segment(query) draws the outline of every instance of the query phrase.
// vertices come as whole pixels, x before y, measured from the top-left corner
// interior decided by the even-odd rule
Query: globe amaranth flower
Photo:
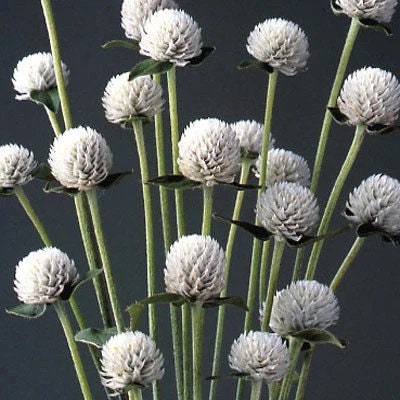
[[[266,179],[267,186],[280,182],[292,182],[297,183],[303,186],[310,186],[310,170],[307,161],[301,156],[289,151],[282,149],[273,149],[268,152]],[[255,168],[255,174],[259,179],[261,166],[261,157],[258,157]]]
[[[306,69],[307,61],[309,57],[309,45],[307,37],[301,28],[296,23],[279,18],[272,18],[258,24],[250,34],[247,40],[247,51],[258,60],[265,63],[284,74],[290,76],[294,75],[298,72]]]
[[[362,182],[349,196],[346,206],[345,217],[352,222],[356,224],[370,224],[392,235],[400,235],[400,181],[383,174],[379,174],[371,176]]]
[[[346,79],[344,83],[337,101],[338,108],[348,119],[348,124],[353,125],[358,125],[363,124],[368,126],[375,125],[391,125],[397,120],[400,109],[400,86],[396,77],[391,73],[378,68],[365,67],[354,72]]]
[[[217,119],[207,118],[209,119],[199,119],[189,124],[185,129],[178,144],[179,150],[179,156],[177,161],[182,174],[192,180],[211,186],[220,182],[224,182],[231,183],[240,167],[240,145],[235,133],[228,124]]]
[[[396,0],[335,0],[335,4],[347,15],[352,18],[362,19],[360,20],[370,19],[376,21],[380,23],[389,23],[391,20],[396,8],[398,1]]]
[[[30,96],[33,91],[43,91],[57,87],[52,55],[48,53],[41,52],[27,56],[20,60],[14,70],[12,81],[15,90],[19,93],[16,97],[17,100],[30,100]],[[67,83],[69,72],[65,64],[62,62],[62,69],[65,82]]]
[[[339,316],[339,307],[338,302],[332,290],[327,286],[316,281],[301,280],[290,284],[287,288],[277,292],[274,297],[271,315],[270,328],[275,332],[281,335],[289,335],[304,330],[312,328],[325,329],[337,323]],[[262,312],[261,317],[263,318]]]
[[[217,241],[208,236],[194,235],[184,236],[172,244],[166,258],[166,267],[164,270],[164,278],[167,292],[179,294],[191,300],[203,301],[218,296],[224,287],[225,254]]]
[[[139,77],[129,81],[129,73],[113,76],[106,86],[102,101],[106,117],[109,122],[121,125],[128,128],[132,125],[132,118],[138,117],[147,118],[151,118],[162,110],[164,102],[162,95],[162,89],[160,85],[147,76]]]
[[[253,120],[242,120],[235,123],[231,124],[231,128],[235,131],[241,147],[242,156],[248,158],[256,158],[258,154],[260,154],[262,150],[264,131],[264,125],[257,122]],[[276,140],[270,135],[269,145],[269,149],[272,149]]]
[[[65,291],[69,291],[78,281],[79,275],[75,267],[74,261],[69,258],[65,253],[54,247],[47,247],[30,253],[18,263],[16,267],[14,285],[14,289],[20,301],[26,304],[51,304],[60,298]]]
[[[202,51],[202,43],[201,30],[196,22],[187,14],[181,10],[165,9],[156,12],[149,18],[144,26],[142,37],[139,43],[140,49],[140,53],[155,60],[164,61],[168,61],[178,66],[184,66],[189,63],[191,59],[200,55]]]
[[[273,333],[254,331],[256,332],[251,331],[246,334],[242,333],[234,342],[231,347],[229,358],[230,367],[242,373],[249,374],[248,379],[263,380],[269,383],[280,380],[288,373],[290,362],[289,352],[281,337]]]
[[[131,39],[139,41],[141,38],[143,27],[150,16],[157,11],[164,9],[173,9],[177,8],[177,4],[172,0],[124,0],[122,4],[121,13],[121,24],[126,36]]]
[[[147,387],[153,382],[162,378],[164,374],[164,361],[162,353],[157,348],[155,342],[150,337],[139,331],[127,331],[111,337],[104,345],[102,349],[101,367],[101,379],[104,386],[116,391],[122,391],[132,385],[137,385]]]
[[[310,232],[315,227],[319,220],[319,208],[315,196],[308,188],[304,187],[298,183],[286,182],[279,182],[267,188],[265,192],[259,197],[256,208],[256,212],[257,218],[261,225],[270,232],[279,240],[290,239],[298,242],[302,237]]]
[[[85,191],[90,189],[102,181],[106,178],[112,165],[112,153],[105,140],[98,132],[91,128],[87,127],[79,127],[67,130],[61,135],[55,138],[51,148],[48,160],[53,175],[63,186]]]
[[[21,146],[14,144],[0,145],[0,188],[12,188],[19,185],[24,185],[33,179],[33,173],[37,166],[37,163],[32,152]]]

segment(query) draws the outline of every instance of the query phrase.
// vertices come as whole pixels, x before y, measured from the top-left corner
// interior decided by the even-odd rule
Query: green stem
[[[265,305],[264,310],[264,316],[261,327],[261,331],[266,331],[269,325],[271,313],[272,308],[273,300],[276,290],[279,276],[279,272],[283,253],[285,246],[285,242],[275,239],[274,242],[274,247],[272,260],[271,264],[271,268]]]
[[[252,380],[251,383],[251,395],[250,400],[259,400],[261,395],[262,385],[262,380],[260,379],[258,380]]]
[[[56,114],[48,109],[47,107],[44,107],[48,116],[49,120],[55,135],[58,136],[62,133],[62,131],[58,121],[57,118]]]
[[[176,386],[177,390],[177,399],[182,400],[184,395],[183,382],[183,357],[182,353],[183,349],[182,345],[183,345],[181,336],[179,318],[179,308],[173,305],[170,305],[170,315],[172,335],[173,349],[174,360],[175,370]]]
[[[202,372],[201,368],[202,364],[202,354],[203,332],[204,314],[204,310],[201,303],[195,303],[191,305],[192,325],[192,351],[193,363],[192,361],[193,369],[193,400],[202,400]]]
[[[139,388],[134,388],[129,391],[129,400],[142,400],[142,390]]]
[[[277,399],[279,396],[279,391],[280,387],[278,383],[277,382],[273,382],[268,384],[269,399],[267,400],[277,400]]]
[[[293,269],[292,278],[292,282],[294,282],[300,279],[302,271],[302,265],[304,258],[305,253],[305,249],[306,248],[302,247],[297,250],[296,255],[295,264]]]
[[[360,150],[365,134],[365,125],[359,125],[356,129],[352,144],[345,160],[337,177],[331,192],[322,217],[318,232],[318,235],[322,235],[327,232],[331,218],[344,184]],[[312,250],[308,264],[306,275],[306,279],[309,280],[313,279],[318,261],[323,245],[324,241],[322,240],[313,245]]]
[[[312,359],[313,353],[314,353],[315,345],[311,344],[311,349],[307,350],[304,356],[303,363],[297,388],[295,400],[302,400],[304,399],[305,391]]]
[[[49,37],[54,66],[56,81],[65,125],[65,129],[69,129],[73,126],[66,86],[63,74],[60,51],[55,21],[51,4],[51,0],[41,0],[41,3]]]
[[[341,56],[334,81],[328,101],[327,107],[331,107],[335,107],[338,95],[343,82],[344,76],[349,60],[360,26],[357,19],[353,18],[351,22],[343,50]],[[332,113],[327,108],[325,114],[321,130],[320,137],[315,160],[311,185],[311,191],[316,192],[318,185],[323,161],[325,153],[332,120]]]
[[[263,242],[261,260],[259,279],[259,300],[261,304],[264,298],[266,298],[267,288],[268,263],[270,251],[270,241]],[[262,306],[262,304],[259,305]]]
[[[212,207],[213,201],[213,189],[215,188],[211,187],[203,186],[203,213],[202,226],[201,231],[203,236],[206,236],[210,234],[211,230]]]
[[[350,266],[358,254],[362,247],[366,239],[367,238],[357,237],[352,246],[350,250],[340,266],[337,272],[330,285],[330,288],[335,291],[336,291],[338,287],[342,281]]]
[[[113,278],[111,270],[111,265],[108,254],[104,237],[96,193],[96,189],[94,188],[86,192],[89,204],[95,234],[104,271],[105,278],[109,297],[117,329],[119,333],[124,332],[124,324]]]
[[[183,356],[183,363],[184,367],[183,370],[184,392],[184,400],[191,400],[191,390],[192,384],[191,380],[192,376],[191,359],[191,348],[190,325],[190,306],[188,303],[184,303],[181,308],[182,308],[182,338],[183,344],[182,348]]]
[[[86,375],[80,355],[74,338],[74,334],[67,314],[63,304],[60,300],[54,303],[54,309],[55,309],[64,331],[65,336],[67,341],[72,358],[80,385],[84,400],[91,400],[92,396]]]

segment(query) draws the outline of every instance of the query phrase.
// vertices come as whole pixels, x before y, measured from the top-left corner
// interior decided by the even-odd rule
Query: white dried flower
[[[180,67],[188,64],[191,59],[200,55],[202,51],[202,43],[201,30],[196,22],[192,18],[182,10],[165,9],[156,12],[148,19],[143,29],[142,37],[139,44],[140,48],[140,53],[155,60],[164,61],[168,61]]]
[[[44,91],[56,87],[56,80],[52,55],[49,53],[40,52],[25,57],[19,61],[14,71],[12,80],[14,88],[19,94],[16,97],[17,100],[30,100],[30,94],[34,91]],[[67,84],[69,72],[65,64],[62,63],[63,77]]]
[[[102,384],[112,390],[121,391],[127,388],[131,385],[137,385],[147,387],[153,382],[162,378],[164,374],[164,361],[162,353],[157,348],[153,339],[139,331],[127,331],[116,335],[112,337],[103,345],[101,362],[102,366],[101,375]]]
[[[273,331],[282,335],[289,335],[309,328],[325,329],[336,324],[339,318],[339,306],[335,295],[329,287],[316,281],[301,280],[290,284],[287,288],[277,292],[274,297],[271,315],[270,326]],[[261,312],[262,319],[264,317]]]
[[[341,90],[337,103],[340,112],[346,116],[350,125],[358,125],[363,124],[368,126],[375,125],[391,125],[397,120],[400,109],[400,86],[398,81],[393,74],[379,68],[365,67],[354,72],[346,79]]]
[[[340,7],[345,14],[352,18],[355,18],[363,20],[368,19],[374,20],[380,23],[389,23],[391,20],[396,8],[398,1],[396,0],[336,0],[335,4]]]
[[[249,379],[264,380],[268,383],[280,380],[288,373],[290,362],[289,352],[281,337],[273,333],[254,331],[256,332],[251,331],[246,334],[242,334],[232,344],[229,356],[230,367],[242,373],[249,374]]]
[[[194,235],[183,236],[172,244],[166,258],[166,267],[164,270],[164,278],[167,292],[179,294],[191,300],[204,301],[210,298],[217,297],[224,287],[225,254],[217,241],[208,236]]]
[[[69,258],[65,253],[54,247],[47,247],[30,253],[20,261],[16,267],[14,285],[14,289],[20,301],[26,304],[50,304],[58,300],[62,294],[72,289],[79,279],[79,275],[75,267],[74,261]]]
[[[129,81],[129,73],[126,73],[112,77],[105,89],[102,102],[107,120],[112,123],[119,124],[128,128],[132,125],[132,119],[136,117],[151,118],[156,114],[161,112],[164,102],[162,95],[162,89],[160,85],[147,76],[141,76]]]
[[[392,235],[400,235],[400,181],[383,174],[379,174],[371,176],[362,182],[349,196],[346,206],[345,217],[352,222],[356,224],[370,224],[377,228],[379,228]]]
[[[50,150],[48,161],[53,175],[63,186],[80,190],[88,190],[102,181],[106,178],[112,165],[112,153],[105,140],[98,132],[91,128],[87,127],[78,127],[67,130],[61,135],[55,138]]]
[[[273,149],[268,152],[266,182],[267,186],[280,182],[293,182],[308,187],[310,184],[310,170],[307,161],[301,156],[289,151],[282,149]],[[255,174],[259,179],[261,166],[261,157],[258,157],[255,168]]]
[[[263,23],[258,24],[250,34],[247,40],[247,51],[258,60],[265,63],[286,75],[291,76],[297,74],[297,72],[305,70],[309,56],[309,45],[307,37],[301,28],[296,23],[279,18],[266,19]]]
[[[0,146],[0,188],[12,188],[19,185],[24,185],[33,179],[33,173],[37,166],[37,162],[35,161],[33,153],[22,146],[14,144],[9,144]]]
[[[209,118],[205,119],[199,119],[192,122],[186,127],[179,142],[179,156],[177,161],[182,174],[192,180],[211,186],[220,182],[225,182],[229,183],[233,182],[234,178],[240,167],[240,145],[235,133],[228,124],[217,119]]]
[[[267,188],[265,192],[259,197],[256,208],[257,218],[262,226],[274,235],[276,239],[280,240],[289,239],[298,241],[315,227],[319,220],[319,208],[314,194],[307,188],[297,183],[287,182],[279,182]]]
[[[121,13],[121,24],[126,36],[130,39],[139,41],[142,35],[143,27],[148,19],[155,12],[164,9],[173,9],[177,8],[177,4],[172,0],[124,0],[122,4]]]

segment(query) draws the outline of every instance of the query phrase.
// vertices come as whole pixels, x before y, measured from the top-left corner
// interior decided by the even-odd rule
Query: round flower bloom
[[[102,101],[106,117],[109,122],[121,125],[128,128],[132,123],[132,118],[139,117],[151,118],[162,110],[164,100],[162,96],[162,89],[160,85],[154,81],[148,76],[142,76],[129,81],[129,73],[113,76],[106,86]]]
[[[166,258],[166,267],[164,270],[164,278],[167,292],[179,294],[191,300],[203,301],[218,296],[224,287],[225,254],[217,241],[208,236],[194,235],[183,236],[172,244]]]
[[[309,45],[307,37],[301,28],[296,23],[279,18],[272,18],[258,24],[250,34],[247,40],[247,51],[258,60],[265,63],[286,75],[291,76],[306,69],[307,61],[309,57]]]
[[[56,80],[52,55],[48,53],[41,52],[27,56],[20,60],[14,70],[12,81],[15,90],[19,93],[16,97],[17,100],[30,100],[30,94],[34,91],[44,91],[56,87]],[[63,77],[67,84],[69,72],[65,64],[62,63]]]
[[[207,119],[199,119],[189,124],[185,129],[178,144],[179,148],[179,156],[177,161],[182,174],[192,180],[211,186],[220,182],[233,182],[235,175],[240,167],[240,145],[235,133],[228,124],[217,119],[209,118]]]
[[[337,101],[338,108],[348,119],[348,124],[353,125],[363,124],[368,126],[375,125],[391,125],[397,120],[400,109],[400,86],[398,81],[393,74],[379,68],[365,67],[354,72],[346,78]]]
[[[142,37],[139,44],[140,48],[140,53],[155,60],[164,61],[168,61],[178,66],[185,66],[191,59],[200,55],[202,51],[202,43],[201,30],[196,22],[187,14],[181,10],[165,9],[156,12],[149,18],[144,26]]]
[[[398,1],[396,0],[336,0],[335,4],[341,8],[343,13],[347,15],[352,18],[365,19],[369,19],[374,20],[380,23],[389,23],[391,20],[396,8]]]
[[[287,288],[277,292],[274,297],[271,315],[270,326],[273,331],[282,335],[289,335],[309,328],[325,329],[337,323],[339,316],[339,307],[338,302],[332,290],[327,286],[316,281],[301,280],[290,284]],[[262,310],[261,317],[264,318]]]
[[[231,347],[229,358],[230,367],[242,373],[249,374],[248,379],[263,380],[269,383],[280,380],[288,373],[290,362],[289,352],[281,337],[277,334],[257,331],[255,332],[251,331],[246,334],[242,333],[234,342]]]
[[[54,302],[64,293],[70,290],[77,283],[79,276],[74,263],[65,253],[54,247],[47,247],[30,253],[18,263],[16,267],[14,285],[14,289],[17,294],[18,299],[25,304],[50,304]]]
[[[37,163],[32,152],[21,146],[14,144],[9,144],[0,146],[0,188],[12,188],[19,185],[24,185],[33,179],[32,173],[37,166]]]
[[[55,138],[50,150],[48,161],[53,175],[63,186],[80,190],[88,190],[102,181],[106,178],[112,165],[112,153],[105,140],[98,132],[88,127],[80,127],[67,130],[61,135]]]
[[[298,242],[302,237],[310,232],[315,227],[319,220],[319,208],[315,196],[308,188],[304,187],[298,183],[286,182],[279,182],[267,188],[265,192],[259,197],[256,208],[256,212],[257,218],[263,227],[273,234],[277,240],[291,239]]]
[[[162,378],[164,374],[164,361],[162,353],[157,348],[155,342],[150,337],[139,331],[127,331],[113,336],[103,345],[101,362],[102,366],[101,375],[102,384],[106,387],[118,391],[123,390],[133,384],[147,387],[153,382]]]
[[[292,182],[297,183],[303,186],[310,186],[310,170],[307,161],[301,156],[289,151],[282,149],[273,149],[268,152],[266,182],[267,186],[280,182]],[[261,166],[261,157],[258,157],[255,170],[255,174],[259,179]]]
[[[346,206],[345,217],[352,222],[356,224],[370,224],[377,228],[379,228],[392,235],[400,235],[400,181],[383,174],[380,174],[371,176],[362,182],[349,196]]]
[[[121,9],[121,24],[126,36],[130,39],[139,41],[141,38],[143,27],[147,20],[154,12],[168,8],[168,9],[177,8],[177,4],[172,0],[124,0]]]

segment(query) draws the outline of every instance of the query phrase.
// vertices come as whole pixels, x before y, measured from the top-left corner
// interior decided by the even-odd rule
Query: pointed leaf
[[[134,50],[138,50],[140,49],[139,44],[139,42],[135,40],[112,40],[107,42],[101,46],[103,49],[120,48],[126,48]]]
[[[205,59],[215,51],[215,47],[202,47],[202,51],[200,55],[189,60],[189,65],[193,66],[197,66],[201,64]]]
[[[238,190],[238,191],[247,190],[251,190],[258,189],[261,187],[257,185],[247,184],[242,184],[235,182],[228,183],[226,182],[218,182],[219,184],[229,186],[234,188]]]
[[[182,190],[187,189],[191,189],[201,185],[201,183],[193,181],[187,178],[182,175],[165,175],[150,180],[145,183],[149,184],[158,185],[165,187],[169,189],[178,189]]]
[[[246,60],[242,62],[238,65],[238,69],[251,69],[265,71],[269,73],[271,73],[274,71],[273,67],[272,67],[268,64],[255,59],[251,59],[253,60]]]
[[[186,298],[179,294],[173,293],[169,293],[165,292],[167,293],[154,294],[156,295],[151,296],[140,301],[138,302],[143,305],[154,304],[167,304],[172,303],[177,304],[175,303],[181,304],[187,301]],[[127,309],[129,312],[129,307]]]
[[[89,282],[98,276],[103,272],[103,269],[101,268],[97,268],[95,269],[89,270],[86,274],[84,278],[80,279],[76,285],[72,288],[72,290],[71,294],[73,293],[82,285],[88,282]]]
[[[359,22],[363,27],[373,29],[377,31],[383,32],[388,36],[392,36],[392,32],[391,32],[390,28],[382,24],[375,20],[371,19],[359,19]]]
[[[21,304],[17,306],[6,310],[7,313],[10,314],[22,317],[24,318],[33,319],[37,318],[43,315],[47,308],[46,304]]]
[[[394,245],[399,245],[400,243],[400,236],[397,236],[391,235],[387,232],[380,228],[376,227],[369,223],[368,223],[360,225],[357,229],[356,232],[359,237],[366,237],[374,235],[380,235],[384,241],[389,242],[390,242]]]
[[[71,188],[67,188],[65,187],[60,185],[59,182],[52,183],[48,182],[42,190],[46,193],[55,193],[66,194],[71,196],[75,196],[81,192],[77,189]]]
[[[336,122],[341,125],[346,124],[347,124],[348,120],[348,117],[342,113],[341,112],[337,107],[327,107],[330,112],[332,116],[335,121]]]
[[[315,328],[312,328],[291,334],[290,336],[300,339],[302,339],[308,342],[315,344],[331,344],[343,349],[347,346],[346,341],[338,338],[329,331]]]
[[[131,170],[127,171],[116,173],[109,174],[103,181],[98,184],[98,186],[104,189],[108,189],[120,183],[121,180],[125,177],[132,174],[134,170]]]
[[[395,126],[376,124],[378,125],[368,126],[367,126],[366,130],[368,134],[375,135],[387,135],[394,132],[396,130],[400,128],[396,126]]]
[[[129,76],[129,80],[132,80],[137,77],[142,76],[154,74],[159,74],[164,73],[170,70],[173,66],[173,64],[167,61],[158,61],[151,59],[145,59],[134,66],[130,72]]]
[[[336,0],[330,0],[330,2],[331,8],[333,12],[335,15],[339,15],[343,13],[343,12],[342,8],[338,5],[336,4]]]
[[[210,380],[227,379],[238,379],[247,377],[251,374],[247,373],[236,372],[232,372],[224,375],[219,375],[207,377],[206,380]]]
[[[42,91],[35,90],[30,93],[30,98],[34,101],[43,105],[48,108],[48,109],[54,113],[57,113],[59,109],[60,105],[60,101],[58,93],[57,87]]]
[[[40,163],[33,173],[34,177],[38,179],[43,180],[47,182],[57,182],[56,178],[52,175],[50,166],[49,165],[45,163]]]
[[[75,341],[85,343],[96,347],[97,348],[101,348],[110,338],[118,333],[116,326],[111,328],[103,329],[88,328],[78,332],[75,336]]]
[[[6,197],[14,195],[14,188],[0,188],[0,196],[4,196]]]
[[[219,298],[212,298],[207,300],[203,303],[202,308],[207,308],[218,307],[226,305],[230,305],[233,306],[238,307],[248,312],[248,308],[244,300],[240,297],[221,297]]]

